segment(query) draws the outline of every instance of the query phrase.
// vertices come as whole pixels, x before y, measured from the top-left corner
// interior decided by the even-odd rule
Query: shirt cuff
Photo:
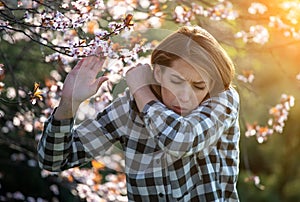
[[[70,132],[70,131],[73,126],[74,120],[74,118],[58,120],[54,118],[54,114],[55,114],[57,108],[55,108],[51,114],[48,120],[49,120],[50,125],[53,126],[50,128],[54,131],[52,132],[62,132],[60,133]]]

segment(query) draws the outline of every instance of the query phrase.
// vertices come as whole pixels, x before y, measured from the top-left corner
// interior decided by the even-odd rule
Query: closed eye
[[[198,89],[203,90],[206,88],[206,83],[204,81],[200,81],[198,82],[194,82],[194,87]]]
[[[172,75],[171,80],[170,81],[175,84],[180,84],[184,82],[185,80],[182,78],[176,75]]]
[[[200,90],[205,90],[206,86],[193,86],[196,88]]]
[[[174,84],[180,84],[184,82],[181,80],[172,80],[170,81]]]

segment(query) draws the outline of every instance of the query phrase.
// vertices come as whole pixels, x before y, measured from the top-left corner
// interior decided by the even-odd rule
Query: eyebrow
[[[206,84],[206,82],[204,81],[194,81],[196,82],[192,82],[197,85],[202,84]],[[176,74],[172,74],[172,76],[178,78],[176,79],[185,80],[185,79],[180,76]]]

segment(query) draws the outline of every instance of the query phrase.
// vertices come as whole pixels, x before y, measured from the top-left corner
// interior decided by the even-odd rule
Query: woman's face
[[[166,67],[162,70],[160,66],[157,66],[154,71],[156,80],[161,84],[161,94],[163,103],[170,109],[180,115],[186,115],[199,106],[200,104],[205,98],[208,95],[209,89],[208,79],[203,76],[198,72],[188,63],[181,59],[178,59],[171,63],[171,67]]]

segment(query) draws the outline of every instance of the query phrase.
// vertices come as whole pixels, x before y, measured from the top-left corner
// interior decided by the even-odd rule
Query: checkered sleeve
[[[207,156],[213,146],[217,145],[218,140],[224,132],[230,128],[234,124],[235,124],[238,117],[239,101],[238,93],[231,87],[230,89],[223,92],[214,97],[212,97],[203,102],[198,108],[194,110],[188,115],[183,117],[170,110],[160,102],[154,101],[149,102],[143,109],[143,116],[145,123],[150,135],[157,140],[157,144],[164,150],[171,154],[172,156],[179,157],[191,155],[197,152],[202,155]]]
[[[38,158],[40,167],[52,171],[61,171],[72,167],[81,165],[89,161],[96,156],[104,154],[119,138],[126,130],[124,128],[128,119],[128,100],[130,96],[128,92],[126,95],[117,99],[113,102],[105,109],[99,113],[96,119],[88,119],[77,126],[73,126],[73,119],[63,120],[55,120],[53,115],[51,115],[44,125],[43,134],[38,145]]]
[[[52,114],[44,124],[44,128],[42,136],[38,144],[38,158],[40,167],[47,170],[57,172],[72,167],[79,165],[90,160],[91,156],[85,152],[79,139],[76,133],[71,132],[73,127],[73,119],[55,120],[53,114],[55,113],[55,109]]]

